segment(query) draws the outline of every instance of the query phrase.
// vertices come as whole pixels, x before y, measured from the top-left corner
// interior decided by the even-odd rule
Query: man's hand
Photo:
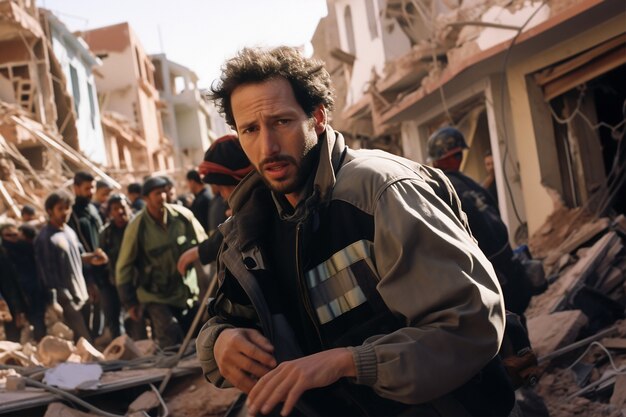
[[[93,266],[99,266],[104,265],[108,263],[108,257],[104,251],[100,248],[97,248],[95,251],[87,253],[81,255],[83,262],[89,264]]]
[[[311,355],[291,361],[285,362],[261,377],[249,394],[247,402],[249,415],[254,415],[258,412],[268,415],[279,403],[284,402],[281,415],[286,416],[292,411],[297,401],[305,391],[315,388],[324,387],[332,384],[343,377],[356,376],[356,370],[351,352],[345,348],[336,348]]]
[[[236,387],[245,393],[249,393],[259,378],[266,374],[277,365],[273,354],[274,348],[268,339],[256,330],[236,328],[238,329],[225,329],[219,335],[214,346],[214,356],[221,374]]]
[[[188,265],[194,262],[199,258],[198,247],[196,247],[189,249],[182,254],[179,258],[177,265],[178,272],[183,276],[184,276],[187,269]]]

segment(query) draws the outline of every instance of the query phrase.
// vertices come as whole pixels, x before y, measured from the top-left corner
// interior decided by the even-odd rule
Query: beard
[[[277,155],[263,160],[259,167],[260,175],[265,184],[275,193],[285,195],[302,191],[304,188],[310,175],[314,171],[314,166],[318,160],[319,152],[319,146],[315,143],[310,146],[306,146],[299,163],[292,156],[286,155]],[[275,181],[267,179],[263,173],[265,164],[278,162],[285,162],[294,166],[296,169],[295,175],[282,181]]]

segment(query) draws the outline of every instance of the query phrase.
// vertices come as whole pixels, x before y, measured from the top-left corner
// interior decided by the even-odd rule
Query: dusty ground
[[[171,417],[206,417],[223,416],[226,411],[239,395],[240,391],[234,388],[224,389],[219,389],[210,384],[202,375],[198,375],[185,378],[179,379],[169,388],[165,398]]]

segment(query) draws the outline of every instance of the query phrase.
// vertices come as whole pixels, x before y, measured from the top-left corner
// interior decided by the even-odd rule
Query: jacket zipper
[[[320,343],[320,347],[324,348],[324,344],[316,321],[311,303],[308,294],[308,292],[304,284],[304,278],[300,267],[301,263],[301,251],[300,236],[302,225],[302,223],[298,223],[296,230],[296,266],[298,282],[298,287],[300,291],[304,304],[305,309],[315,329],[318,339]]]

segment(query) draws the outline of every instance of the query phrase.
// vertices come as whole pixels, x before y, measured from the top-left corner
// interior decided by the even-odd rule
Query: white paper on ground
[[[57,366],[46,371],[43,382],[49,385],[55,386],[59,388],[74,390],[72,389],[90,390],[97,389],[100,384],[99,380],[103,372],[101,366],[97,364],[62,363]]]

